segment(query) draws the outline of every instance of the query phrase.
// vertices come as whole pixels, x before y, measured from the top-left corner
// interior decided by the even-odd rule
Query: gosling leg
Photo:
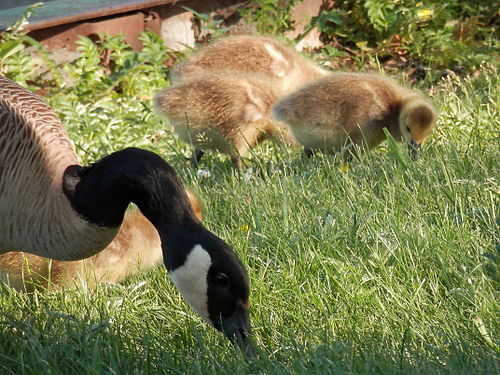
[[[202,149],[196,148],[195,149],[193,152],[192,158],[191,159],[191,163],[193,167],[197,167],[200,160],[204,154],[204,152]]]
[[[304,148],[304,154],[307,159],[308,159],[314,156],[315,153],[314,153],[313,149],[308,148]]]
[[[237,170],[242,170],[242,166],[243,166],[241,157],[239,156],[234,155],[232,156],[231,157],[231,161],[233,165],[233,167]]]

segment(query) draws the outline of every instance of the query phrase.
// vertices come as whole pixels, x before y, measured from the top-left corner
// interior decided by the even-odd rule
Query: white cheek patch
[[[200,245],[196,245],[191,251],[187,257],[183,265],[169,273],[170,278],[181,294],[187,302],[205,321],[211,325],[213,324],[209,318],[207,289],[208,289],[207,275],[212,263],[211,258],[207,251]]]
[[[274,60],[272,64],[271,65],[271,69],[277,77],[284,77],[286,73],[285,69],[288,65],[288,63],[284,56],[278,51],[270,44],[265,42],[264,46],[266,50],[267,50],[269,54]]]

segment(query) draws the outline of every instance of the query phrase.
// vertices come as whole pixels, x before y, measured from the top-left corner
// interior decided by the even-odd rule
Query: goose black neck
[[[85,167],[74,165],[68,167],[64,173],[63,190],[76,212],[90,223],[94,225],[109,227],[117,227],[122,223],[126,207],[132,202],[137,205],[146,218],[157,228],[161,225],[174,230],[188,222],[197,222],[190,206],[183,186],[172,167],[159,156],[151,152],[136,148],[128,148],[108,155],[92,165]]]

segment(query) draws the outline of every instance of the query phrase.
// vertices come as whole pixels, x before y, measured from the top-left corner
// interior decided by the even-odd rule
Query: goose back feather
[[[89,257],[105,247],[116,235],[118,228],[111,228],[91,226],[82,218],[76,215],[69,201],[61,190],[63,174],[68,165],[77,164],[78,160],[68,136],[61,123],[50,107],[35,95],[0,75],[0,213],[0,253],[19,250],[36,253],[42,256],[51,257],[58,253],[60,260],[79,259]]]

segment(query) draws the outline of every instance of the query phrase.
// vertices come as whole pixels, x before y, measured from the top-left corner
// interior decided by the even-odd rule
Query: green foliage
[[[255,26],[259,33],[277,35],[291,28],[291,20],[290,15],[294,4],[299,2],[301,0],[283,0],[279,1],[273,0],[253,0],[247,7],[240,10],[240,13],[247,22]]]
[[[192,13],[196,19],[200,22],[201,30],[202,34],[206,33],[210,34],[211,37],[215,39],[220,36],[224,35],[227,31],[227,28],[221,27],[223,19],[216,19],[212,18],[209,14],[197,12],[195,10],[185,6],[180,7]]]
[[[309,28],[316,27],[326,36],[346,47],[362,50],[369,46],[373,55],[390,56],[396,52],[394,48],[404,51],[414,60],[418,60],[426,66],[433,69],[450,69],[465,68],[470,70],[477,69],[484,63],[497,61],[499,57],[499,33],[494,24],[498,9],[488,1],[478,1],[468,2],[456,0],[445,2],[431,0],[422,2],[414,0],[369,0],[361,1],[346,0],[335,2],[334,8],[324,11],[317,17],[313,18]]]
[[[39,68],[40,62],[33,59],[31,54],[26,48],[26,43],[32,41],[25,34],[22,29],[27,20],[35,10],[43,4],[37,3],[27,8],[22,17],[8,28],[5,32],[0,35],[0,73],[26,86],[26,81],[34,76],[35,72]]]
[[[373,28],[379,35],[390,28],[391,25],[395,23],[397,16],[394,11],[395,6],[395,2],[386,1],[370,0],[366,0],[364,5],[369,21]]]
[[[75,145],[82,155],[83,161],[92,161],[100,156],[121,148],[127,147],[132,138],[135,145],[148,147],[150,140],[155,134],[141,123],[160,123],[153,115],[151,105],[147,105],[158,88],[166,85],[167,68],[163,62],[166,58],[167,50],[159,36],[151,32],[144,32],[141,37],[143,48],[140,52],[136,52],[119,36],[103,35],[101,40],[95,42],[82,36],[77,43],[80,56],[74,61],[64,65],[63,70],[68,82],[61,86],[51,88],[48,99],[49,104],[54,108],[70,131],[78,135],[75,139]]]

